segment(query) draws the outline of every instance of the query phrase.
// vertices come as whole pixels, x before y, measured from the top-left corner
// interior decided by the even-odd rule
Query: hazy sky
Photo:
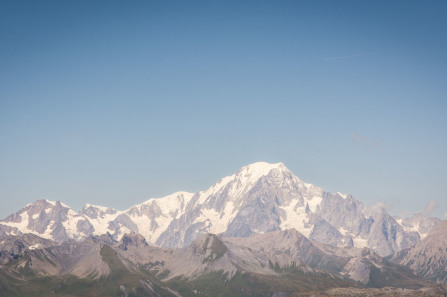
[[[302,180],[321,186],[327,191],[349,193],[368,205],[383,201],[394,215],[413,213],[427,208],[443,219],[447,209],[447,1],[84,1],[1,1],[0,5],[0,179],[1,219],[38,199],[60,200],[78,210],[87,202],[121,209],[180,190],[195,191],[206,189],[222,177],[235,173],[240,167],[256,161],[282,162]]]

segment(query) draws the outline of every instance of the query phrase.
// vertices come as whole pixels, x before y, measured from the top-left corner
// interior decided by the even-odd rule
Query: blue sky
[[[366,204],[385,203],[392,213],[400,215],[423,210],[431,200],[432,214],[442,218],[447,211],[447,195],[444,187],[447,176],[447,3],[440,1],[95,1],[0,1],[0,198],[2,202],[1,218],[38,199],[60,200],[78,210],[86,203],[110,206],[119,209],[180,190],[195,191],[206,189],[222,177],[236,172],[240,167],[256,161],[282,162],[300,178],[334,192],[350,193]]]

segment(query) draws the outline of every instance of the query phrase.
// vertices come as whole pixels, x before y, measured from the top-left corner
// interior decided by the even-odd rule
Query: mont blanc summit
[[[195,193],[179,192],[160,198],[152,198],[141,204],[132,206],[124,211],[88,204],[78,213],[60,201],[40,200],[28,205],[0,222],[0,236],[30,233],[59,242],[70,239],[81,240],[93,235],[101,235],[109,233],[116,240],[120,240],[125,233],[140,233],[150,245],[170,248],[185,247],[195,240],[208,233],[217,234],[234,237],[247,237],[254,234],[261,234],[281,230],[295,229],[309,239],[337,247],[350,246],[362,248],[367,246],[383,257],[414,245],[427,233],[428,227],[433,228],[439,220],[421,215],[405,220],[390,216],[385,210],[366,206],[350,195],[326,192],[320,187],[304,182],[296,176],[282,163],[271,164],[264,162],[258,162],[243,167],[233,175],[222,178],[208,189]],[[418,225],[425,227],[419,230]]]
[[[404,289],[406,296],[446,296],[445,222],[419,213],[409,218],[392,217],[384,209],[366,206],[350,195],[326,192],[320,187],[304,182],[296,176],[282,163],[273,164],[259,162],[243,167],[235,174],[223,178],[208,189],[195,193],[179,192],[160,198],[153,198],[124,210],[87,204],[78,213],[60,201],[39,200],[0,221],[0,296],[34,296],[37,291],[48,297],[56,292],[60,296],[305,296],[321,291],[328,296],[366,296],[401,295]]]

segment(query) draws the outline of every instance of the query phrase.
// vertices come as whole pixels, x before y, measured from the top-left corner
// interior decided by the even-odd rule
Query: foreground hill
[[[81,242],[68,241],[58,245],[50,242],[37,248],[34,242],[22,241],[19,236],[15,240],[11,237],[0,246],[1,253],[8,253],[12,257],[0,266],[0,296],[220,296],[271,296],[276,293],[287,294],[303,291],[323,290],[334,287],[357,287],[354,282],[321,270],[313,269],[298,259],[286,259],[265,253],[253,253],[247,248],[224,243],[217,236],[209,234],[199,238],[186,248],[178,249],[166,249],[149,246],[141,235],[124,235],[120,242],[115,242],[108,236],[91,237]],[[15,249],[11,250],[11,241],[21,246],[20,250]]]
[[[283,231],[277,231],[262,235],[256,234],[246,238],[234,238],[205,234],[184,248],[163,248],[150,246],[144,237],[138,234],[124,234],[120,241],[115,241],[111,235],[93,236],[83,241],[70,240],[60,244],[33,235],[11,236],[0,242],[0,253],[5,256],[0,267],[0,296],[269,296],[300,296],[324,293],[337,288],[353,292],[357,289],[370,287],[383,288],[391,286],[413,290],[426,289],[432,287],[429,282],[412,274],[410,270],[402,266],[390,263],[368,249],[337,248],[311,241],[294,229]]]
[[[34,244],[30,245],[18,238],[14,241],[10,237],[6,245],[0,243],[0,250],[2,254],[9,252],[11,259],[5,263],[0,265],[0,296],[31,296],[35,297],[66,296],[180,296],[177,292],[171,290],[151,275],[119,259],[113,249],[104,242],[105,238],[90,238],[82,242],[69,241],[59,245],[49,244],[38,247]],[[11,241],[21,246],[20,250],[7,250]]]
[[[282,287],[280,291],[288,296],[297,292],[321,292],[328,288],[353,287],[370,287],[383,288],[388,286],[417,290],[431,285],[428,281],[414,275],[408,268],[388,262],[370,250],[353,248],[336,248],[309,240],[297,231],[293,229],[284,231],[277,231],[265,234],[256,234],[246,238],[220,237],[210,234],[201,237],[192,243],[189,247],[181,249],[168,249],[149,246],[141,235],[125,235],[115,246],[119,255],[135,264],[139,263],[145,269],[182,292],[181,283],[205,290],[218,290],[241,289],[233,283],[243,284],[250,282],[273,294],[272,288]],[[258,294],[244,287],[244,290]]]

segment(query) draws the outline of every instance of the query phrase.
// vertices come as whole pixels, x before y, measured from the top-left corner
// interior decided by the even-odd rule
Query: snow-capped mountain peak
[[[239,171],[232,175],[223,178],[207,190],[199,192],[200,196],[199,203],[201,204],[205,203],[207,199],[226,192],[225,194],[230,197],[240,197],[247,193],[261,178],[268,175],[273,170],[285,171],[290,172],[282,163],[277,163],[273,164],[265,162],[258,162],[242,167]]]
[[[255,182],[260,179],[260,178],[269,174],[271,170],[275,169],[284,170],[288,170],[283,163],[277,163],[273,164],[265,162],[258,162],[242,167],[234,176],[240,178],[242,182]]]
[[[164,213],[169,212],[178,208],[181,203],[188,203],[191,199],[193,197],[194,193],[192,193],[184,191],[180,191],[160,198],[151,198],[148,200],[138,205],[135,205],[135,207],[140,208],[145,205],[152,204],[150,203],[156,202],[160,207]]]
[[[31,233],[44,238],[60,241],[70,238],[77,239],[81,239],[87,236],[90,232],[90,225],[87,219],[77,213],[67,205],[59,201],[52,201],[43,199],[27,205],[25,208],[1,221],[1,225],[7,226],[12,230],[9,234]],[[0,229],[0,234],[3,233]]]
[[[418,217],[406,222],[388,215],[385,209],[378,211],[373,207],[367,207],[349,195],[339,193],[333,194],[324,192],[322,188],[302,181],[281,163],[272,164],[264,162],[258,162],[243,167],[234,174],[223,178],[208,189],[197,193],[179,192],[160,198],[151,198],[122,212],[108,207],[87,204],[78,214],[66,205],[56,201],[41,200],[29,205],[0,222],[0,237],[10,234],[31,233],[58,241],[70,239],[81,239],[91,235],[99,235],[109,233],[118,241],[124,233],[140,233],[149,244],[164,247],[184,247],[207,232],[237,237],[245,237],[257,233],[268,233],[273,231],[294,228],[310,239],[337,246],[371,247],[381,255],[386,255],[414,244],[438,222],[429,218],[423,220]]]

